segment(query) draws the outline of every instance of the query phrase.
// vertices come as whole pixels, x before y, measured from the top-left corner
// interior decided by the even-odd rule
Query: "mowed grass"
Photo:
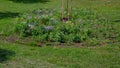
[[[25,45],[9,43],[7,42],[0,41],[0,68],[120,68],[120,47],[119,43],[113,44],[97,47],[87,47],[79,48],[71,47],[67,48],[49,47],[33,47]],[[16,21],[16,17],[25,12],[29,12],[34,10],[35,9],[42,8],[61,9],[61,0],[50,0],[49,2],[41,3],[43,2],[27,3],[23,3],[15,2],[7,0],[0,0],[0,35],[12,35],[12,28],[14,24]],[[120,30],[120,6],[120,0],[73,0],[73,4],[74,8],[79,8],[77,9],[84,8],[91,9],[101,14],[105,17],[106,17],[112,22],[116,23],[117,24],[113,26],[115,26],[117,30]]]
[[[1,57],[6,57],[4,61],[0,63],[0,67],[7,68],[19,68],[17,67],[24,68],[22,67],[29,68],[119,68],[120,66],[120,48],[119,43],[113,44],[113,45],[98,47],[91,48],[89,47],[79,48],[71,47],[67,48],[51,47],[41,47],[43,48],[38,47],[34,47],[22,45],[16,44],[12,44],[4,42],[0,42],[0,51],[1,51],[2,48],[4,52],[3,53],[1,52],[0,56]],[[3,55],[1,55],[1,54],[5,54]]]

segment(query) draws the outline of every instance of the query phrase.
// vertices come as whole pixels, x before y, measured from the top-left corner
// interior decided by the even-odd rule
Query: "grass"
[[[24,68],[22,67],[29,68],[120,68],[120,47],[119,43],[113,44],[108,45],[99,47],[94,47],[88,48],[90,47],[77,48],[73,47],[67,48],[46,47],[41,47],[43,48],[37,47],[33,47],[25,45],[11,43],[0,41],[0,68],[19,68],[17,67]],[[16,17],[25,12],[33,11],[34,9],[43,8],[60,9],[61,7],[61,0],[50,0],[49,2],[41,3],[43,2],[25,3],[19,2],[15,2],[11,0],[0,0],[0,36],[1,34],[6,35],[12,35],[12,34],[11,30],[15,22],[16,18]],[[116,25],[114,25],[116,28],[116,30],[120,30],[120,6],[120,0],[88,0],[74,0],[73,2],[73,6],[76,8],[88,8],[98,12],[106,17],[112,22],[116,23]]]
[[[12,44],[4,42],[0,42],[0,48],[3,49],[7,50],[9,52],[5,55],[10,54],[9,51],[11,51],[15,54],[11,55],[8,55],[7,61],[0,63],[0,66],[6,67],[9,66],[9,68],[25,67],[34,68],[65,68],[119,68],[120,66],[120,48],[119,43],[107,46],[104,46],[92,48],[87,47],[81,48],[76,48],[72,47],[68,48],[49,47],[43,47],[41,48],[28,46],[16,44]],[[3,53],[5,53],[4,51]]]

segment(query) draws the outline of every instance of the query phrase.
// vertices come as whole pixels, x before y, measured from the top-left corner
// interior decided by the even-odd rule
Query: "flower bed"
[[[113,23],[109,22],[106,18],[103,17],[98,14],[96,13],[98,12],[93,12],[92,10],[82,9],[77,9],[79,10],[74,9],[73,12],[72,18],[68,21],[61,21],[61,12],[56,10],[43,9],[39,9],[29,13],[26,13],[20,16],[16,25],[15,23],[14,31],[18,34],[23,37],[32,37],[36,38],[40,41],[58,42],[62,43],[71,42],[79,43],[81,42],[94,45],[97,45],[103,42],[107,42],[111,40],[112,38],[112,42],[114,40],[118,41],[117,40],[116,38],[119,36],[120,33],[114,29]]]

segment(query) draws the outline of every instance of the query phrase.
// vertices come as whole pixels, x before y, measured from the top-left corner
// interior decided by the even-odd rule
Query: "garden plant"
[[[51,42],[69,43],[82,43],[90,45],[100,45],[104,43],[107,43],[114,42],[118,41],[117,37],[119,36],[119,32],[116,30],[115,30],[113,25],[114,23],[109,22],[107,19],[96,12],[84,8],[82,9],[73,9],[72,18],[70,20],[62,21],[61,20],[61,12],[57,10],[45,9],[41,9],[35,10],[29,13],[25,13],[18,18],[18,24],[17,22],[14,28],[14,31],[18,34],[23,37],[33,37],[39,41],[44,42],[46,41]]]

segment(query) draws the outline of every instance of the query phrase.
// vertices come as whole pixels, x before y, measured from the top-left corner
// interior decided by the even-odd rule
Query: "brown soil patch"
[[[40,42],[40,41],[35,41],[34,39],[31,38],[23,38],[15,35],[14,36],[5,36],[0,34],[0,41],[10,42],[9,43],[23,44],[22,45],[35,45],[35,46],[44,47],[44,46],[51,46],[56,48],[56,47],[64,48],[67,47],[68,49],[69,47],[77,47],[77,48],[81,48],[86,46],[83,46],[83,43],[56,43],[56,42]],[[106,43],[102,43],[99,46],[103,46],[106,45]],[[88,46],[88,47],[91,47],[93,48],[98,46]],[[110,44],[113,43],[113,42],[109,43]],[[114,42],[115,43],[115,42]],[[108,43],[107,43],[108,44]]]

